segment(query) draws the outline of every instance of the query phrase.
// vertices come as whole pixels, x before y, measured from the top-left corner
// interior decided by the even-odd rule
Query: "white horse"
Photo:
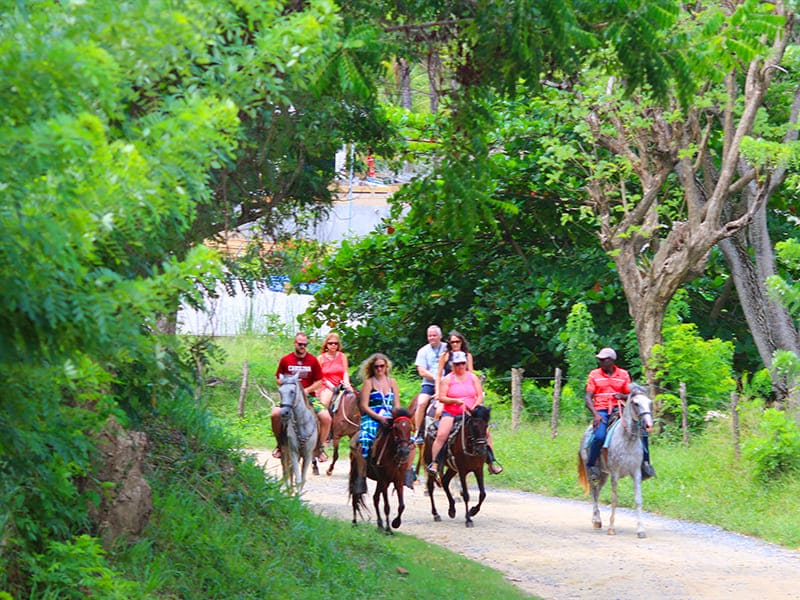
[[[629,476],[633,479],[637,518],[637,535],[640,539],[646,537],[642,522],[642,496],[641,487],[642,479],[641,468],[643,457],[643,447],[640,437],[642,424],[649,433],[653,429],[652,402],[641,387],[635,384],[631,388],[630,396],[624,407],[619,423],[607,433],[607,450],[604,449],[598,462],[601,472],[600,482],[595,485],[590,485],[585,465],[588,458],[589,449],[594,433],[593,426],[589,426],[582,438],[578,458],[578,471],[579,481],[585,492],[591,491],[594,504],[592,522],[595,529],[603,528],[598,505],[600,492],[610,475],[612,487],[612,509],[607,534],[616,535],[614,526],[618,495],[617,485],[621,477]]]
[[[318,421],[313,409],[307,399],[299,379],[296,375],[283,375],[280,380],[279,388],[282,431],[279,442],[284,484],[288,490],[301,494],[306,480],[308,469],[313,460],[318,441]]]

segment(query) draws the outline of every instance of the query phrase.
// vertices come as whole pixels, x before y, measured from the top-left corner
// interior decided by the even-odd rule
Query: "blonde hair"
[[[342,350],[342,344],[340,338],[338,334],[334,332],[330,332],[324,339],[322,343],[321,350],[321,354],[327,352],[327,345],[329,341],[334,341],[338,343],[339,350]]]
[[[386,370],[387,377],[390,372],[392,367],[392,364],[388,357],[382,353],[374,353],[363,361],[359,367],[358,371],[362,382],[364,382],[370,377],[374,376],[375,372],[374,364],[378,359],[383,359],[387,365]]]

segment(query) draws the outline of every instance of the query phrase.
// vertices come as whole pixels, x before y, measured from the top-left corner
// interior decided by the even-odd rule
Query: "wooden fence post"
[[[245,360],[243,366],[242,379],[242,383],[240,388],[240,392],[238,404],[238,414],[240,419],[243,419],[245,414],[245,399],[248,383],[248,377],[249,365],[247,360]]]
[[[683,443],[684,446],[688,446],[689,441],[688,420],[688,405],[686,395],[686,386],[685,382],[680,382],[679,387],[679,392],[682,410],[682,421]]]
[[[512,410],[512,430],[516,430],[518,428],[523,407],[521,390],[522,374],[524,373],[524,369],[520,368],[511,368],[511,388]]]
[[[557,367],[555,370],[554,387],[551,420],[551,439],[556,439],[558,432],[558,424],[560,404],[562,377],[561,369]]]
[[[740,429],[738,407],[738,395],[736,391],[731,391],[731,405],[732,427],[735,460],[736,458],[737,462],[740,458]]]

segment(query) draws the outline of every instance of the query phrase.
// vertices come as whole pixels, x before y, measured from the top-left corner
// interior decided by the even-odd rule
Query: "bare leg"
[[[417,398],[417,405],[414,417],[414,423],[418,438],[419,437],[424,437],[424,433],[423,429],[425,421],[425,414],[431,395],[420,393]]]

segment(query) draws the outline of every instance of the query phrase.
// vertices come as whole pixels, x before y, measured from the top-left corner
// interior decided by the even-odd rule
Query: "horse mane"
[[[490,413],[491,409],[484,405],[478,405],[472,409],[472,416],[479,419],[484,420],[488,423],[490,418]]]
[[[633,381],[630,386],[630,396],[637,395],[643,395],[647,396],[648,394],[646,388],[642,385]]]
[[[410,418],[411,418],[411,414],[409,410],[401,407],[393,412],[393,418],[403,417]]]

